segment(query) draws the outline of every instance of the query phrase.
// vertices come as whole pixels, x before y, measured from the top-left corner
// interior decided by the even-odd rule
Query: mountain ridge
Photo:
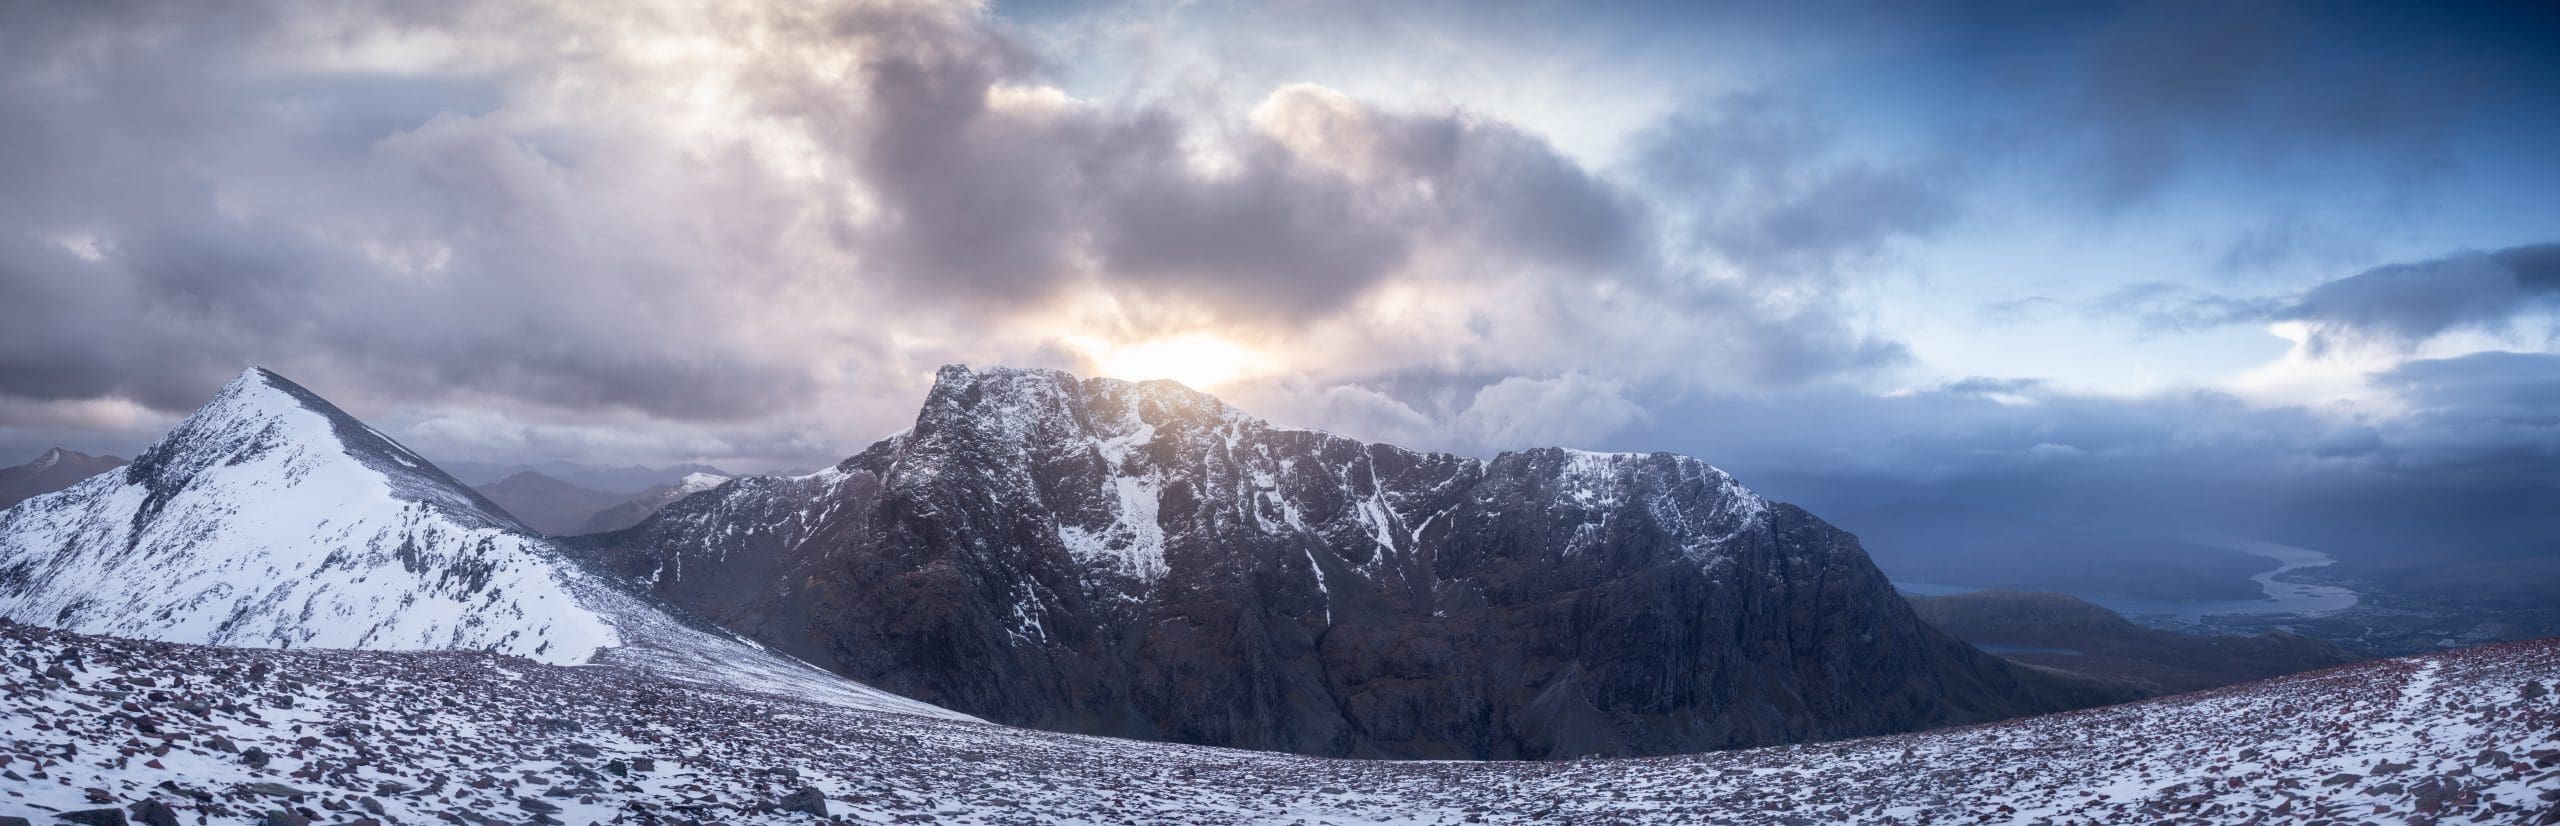
[[[0,510],[4,510],[26,499],[63,489],[91,477],[126,465],[128,460],[113,455],[95,456],[55,446],[25,464],[0,469]]]
[[[481,650],[562,665],[612,661],[721,684],[798,691],[851,704],[925,714],[950,712],[872,690],[775,653],[675,609],[538,536],[489,501],[397,442],[279,374],[252,367],[124,468],[0,512],[0,617],[81,631],[184,642],[265,647]]]
[[[742,478],[673,505],[631,529],[570,542],[675,603],[843,674],[998,721],[1088,733],[1332,755],[1419,757],[1530,757],[1662,753],[1822,738],[1990,719],[2122,698],[2110,689],[2008,666],[1920,624],[1848,535],[1793,507],[1763,500],[1708,463],[1674,454],[1602,454],[1546,448],[1482,459],[1422,452],[1266,422],[1179,383],[1082,379],[1060,371],[942,368],[912,427],[814,475]]]

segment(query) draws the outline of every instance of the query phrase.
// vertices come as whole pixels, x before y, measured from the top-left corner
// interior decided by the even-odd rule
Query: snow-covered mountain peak
[[[283,474],[267,483],[290,481],[352,462],[368,474],[345,466],[335,470],[398,501],[422,505],[467,526],[531,533],[497,506],[395,440],[350,415],[318,395],[272,371],[251,367],[222,388],[211,400],[135,459],[128,473],[129,479],[150,489],[153,505],[192,485],[206,470],[255,463],[274,467]]]
[[[246,371],[119,473],[108,473],[0,513],[0,616],[78,630],[188,642],[283,647],[483,649],[561,663],[578,663],[626,641],[604,614],[583,604],[555,551],[434,466],[300,386],[267,370]]]
[[[697,621],[682,618],[534,533],[425,459],[308,390],[268,370],[247,370],[147,451],[125,472],[108,473],[0,513],[0,618],[90,633],[243,647],[480,650],[566,665],[610,662],[660,672],[676,679],[823,698],[861,707],[946,716],[950,713],[843,680]]]

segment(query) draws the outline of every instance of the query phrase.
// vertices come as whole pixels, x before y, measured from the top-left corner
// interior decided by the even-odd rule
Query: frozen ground
[[[2560,682],[2560,639],[2361,664],[2205,693],[1993,725],[1825,744],[1653,759],[1534,763],[1341,761],[1054,734],[865,710],[665,678],[617,665],[555,666],[487,654],[234,649],[112,639],[9,624],[0,634],[0,810],[48,823],[57,811],[167,805],[171,823],[245,823],[290,808],[317,822],[807,823],[816,807],[845,822],[1020,823],[1301,823],[2364,822],[2555,823],[2560,811],[2560,692],[2526,696]]]

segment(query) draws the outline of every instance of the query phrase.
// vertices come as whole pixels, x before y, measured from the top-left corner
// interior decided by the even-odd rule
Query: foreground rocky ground
[[[614,666],[559,667],[482,654],[246,650],[120,640],[10,624],[0,634],[0,809],[40,823],[804,823],[813,821],[970,823],[1953,822],[2560,822],[2560,641],[2545,640],[2348,666],[2264,683],[2008,723],[1836,743],[1652,759],[1533,763],[1347,761],[1103,739],[872,712],[664,680]]]

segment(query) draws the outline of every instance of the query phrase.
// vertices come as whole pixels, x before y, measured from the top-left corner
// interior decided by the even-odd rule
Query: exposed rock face
[[[1691,457],[1535,450],[1482,461],[1273,426],[1176,384],[1082,380],[1054,371],[943,370],[913,428],[811,477],[745,477],[676,503],[635,528],[582,540],[600,558],[672,600],[782,649],[891,690],[997,721],[1093,733],[1331,755],[1504,758],[1676,752],[1884,732],[2005,717],[2114,699],[2091,686],[2024,672],[1922,625],[1848,535],[1791,506],[1766,501]]]
[[[113,456],[96,456],[55,447],[26,464],[0,469],[0,509],[8,508],[26,499],[63,489],[96,475],[126,465],[126,460]]]

